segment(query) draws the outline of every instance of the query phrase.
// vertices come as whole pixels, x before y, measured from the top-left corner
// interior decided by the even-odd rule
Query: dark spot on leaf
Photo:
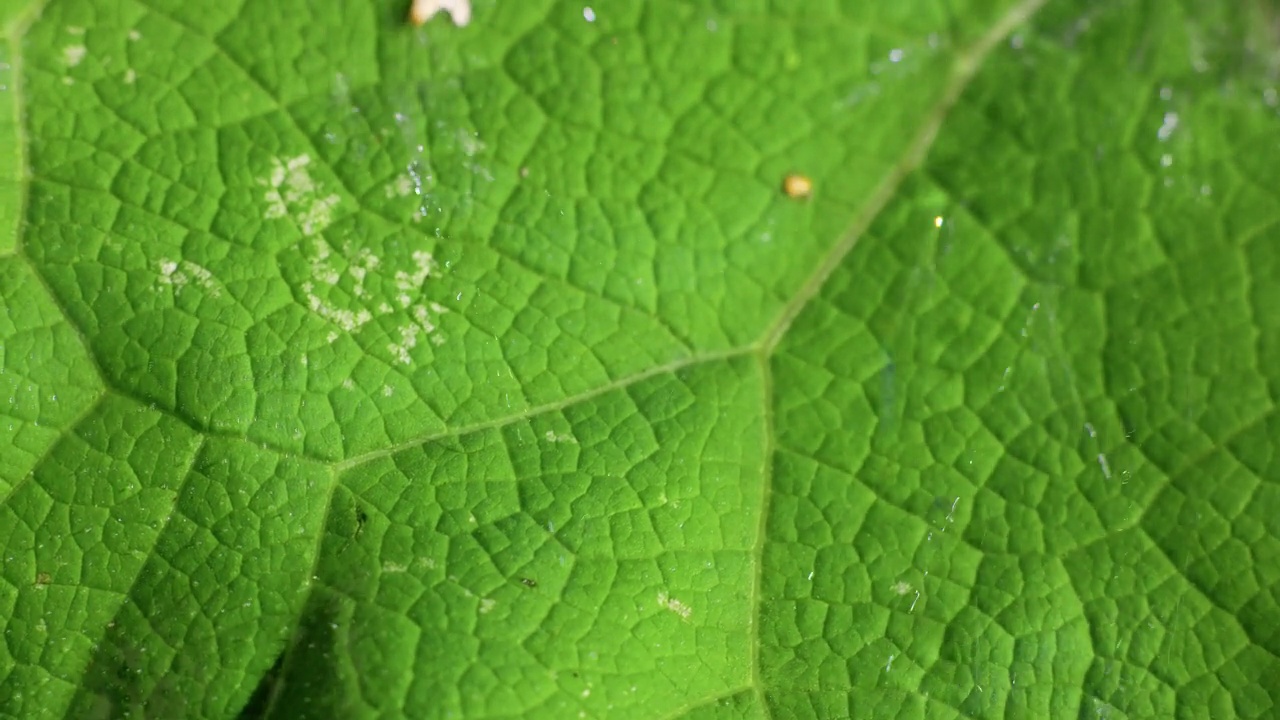
[[[52,579],[50,574],[46,572],[39,572],[37,574],[35,583],[37,587],[43,587],[49,585]]]
[[[529,588],[536,588],[538,584],[536,580],[526,577],[521,577],[520,580],[521,584]]]

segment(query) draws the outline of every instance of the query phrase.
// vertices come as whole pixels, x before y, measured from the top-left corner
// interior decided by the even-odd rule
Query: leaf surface
[[[1280,419],[1280,202],[1277,9],[1270,3],[957,0],[947,3],[600,2],[592,6],[476,0],[470,24],[404,25],[402,2],[17,0],[0,11],[0,625],[0,715],[20,717],[1269,718],[1280,701]],[[795,172],[813,180],[812,198],[787,197],[782,179]]]

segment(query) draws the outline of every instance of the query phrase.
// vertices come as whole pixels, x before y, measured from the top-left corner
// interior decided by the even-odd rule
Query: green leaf
[[[406,24],[407,1],[309,2],[301,0],[16,0],[0,6],[0,701],[2,717],[415,718],[1268,718],[1280,707],[1280,265],[1280,9],[1270,0],[1233,3],[1073,0],[743,2],[475,0],[470,23]],[[789,173],[812,179],[811,199],[782,192]]]

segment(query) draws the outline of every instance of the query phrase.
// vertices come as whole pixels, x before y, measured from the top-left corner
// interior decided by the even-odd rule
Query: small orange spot
[[[811,196],[813,189],[813,184],[811,179],[807,176],[796,173],[791,173],[784,178],[783,185],[783,191],[789,198],[796,199],[806,199]]]

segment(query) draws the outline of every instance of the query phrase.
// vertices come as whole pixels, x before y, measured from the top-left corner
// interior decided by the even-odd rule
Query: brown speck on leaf
[[[37,574],[35,583],[37,587],[44,587],[50,584],[52,580],[51,575],[46,572],[39,572]]]
[[[531,588],[537,588],[537,581],[531,578],[525,577],[521,577],[520,582],[525,586]]]

